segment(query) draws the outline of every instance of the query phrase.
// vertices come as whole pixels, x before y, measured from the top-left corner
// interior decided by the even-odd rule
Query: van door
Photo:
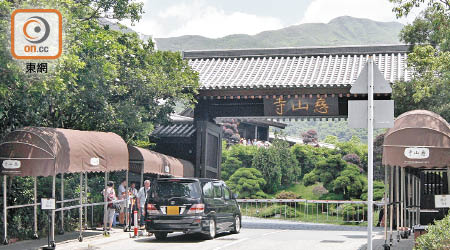
[[[222,188],[224,194],[225,208],[225,216],[224,220],[226,221],[226,227],[230,227],[233,225],[234,221],[234,213],[235,201],[232,199],[230,190],[224,185]]]
[[[225,201],[223,197],[222,183],[216,182],[213,183],[214,195],[214,202],[216,210],[216,220],[217,226],[219,230],[224,230],[226,227],[226,208]]]

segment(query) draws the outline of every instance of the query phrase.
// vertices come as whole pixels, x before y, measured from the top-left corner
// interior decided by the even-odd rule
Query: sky
[[[265,30],[273,30],[304,23],[327,23],[335,17],[344,16],[349,16],[361,18],[368,18],[373,20],[386,22],[395,21],[406,24],[414,19],[416,13],[407,18],[397,19],[392,11],[393,5],[387,0],[207,0],[138,0],[144,3],[144,13],[141,20],[133,26],[127,21],[122,23],[145,35],[151,35],[157,38],[187,35],[199,35],[211,38],[217,38],[232,34],[246,34],[253,35]]]

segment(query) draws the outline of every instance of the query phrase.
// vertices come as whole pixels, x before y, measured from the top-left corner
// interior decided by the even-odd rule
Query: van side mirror
[[[237,193],[233,193],[233,199],[238,199],[238,194]]]

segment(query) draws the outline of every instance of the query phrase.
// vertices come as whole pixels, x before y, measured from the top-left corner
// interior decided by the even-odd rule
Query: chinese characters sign
[[[336,97],[315,96],[311,98],[307,97],[303,98],[302,97],[294,98],[295,97],[288,98],[279,96],[279,97],[272,99],[264,99],[264,115],[267,116],[335,116],[339,115],[338,102],[338,98]]]
[[[429,156],[429,149],[427,148],[413,147],[415,148],[406,148],[404,152],[405,157],[409,158],[410,159],[427,159]]]

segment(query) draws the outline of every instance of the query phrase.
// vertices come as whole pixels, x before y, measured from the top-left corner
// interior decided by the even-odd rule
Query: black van
[[[193,233],[201,233],[208,239],[213,239],[218,232],[229,231],[233,233],[239,233],[241,226],[241,214],[239,206],[236,201],[237,195],[233,195],[223,181],[214,179],[198,178],[162,178],[154,181],[147,196],[145,216],[146,228],[147,231],[155,234],[156,239],[165,239],[168,233],[176,232]]]

